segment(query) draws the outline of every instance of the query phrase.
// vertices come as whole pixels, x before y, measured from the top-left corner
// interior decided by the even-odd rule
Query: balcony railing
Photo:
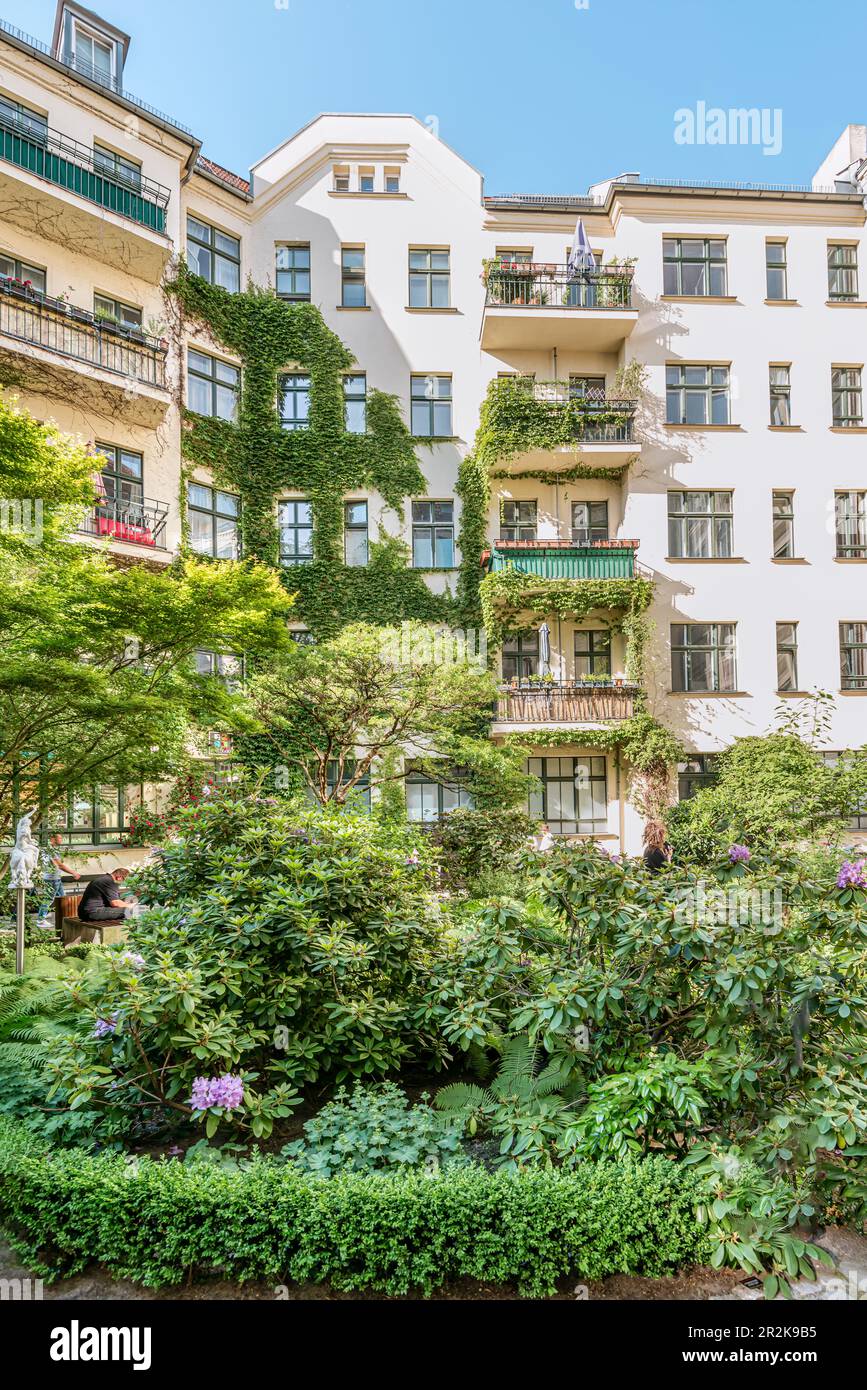
[[[492,384],[493,405],[511,434],[517,430],[526,434],[530,445],[538,434],[554,435],[563,442],[620,443],[635,443],[634,422],[636,403],[634,398],[609,397],[599,387],[580,390],[568,381],[539,381],[532,377],[502,377]]]
[[[145,227],[164,234],[166,209],[170,195],[168,188],[136,174],[125,175],[121,169],[112,172],[104,168],[98,155],[93,149],[47,127],[42,128],[24,119],[20,121],[0,113],[0,159]]]
[[[165,550],[164,534],[169,509],[166,503],[142,497],[139,501],[126,501],[106,499],[98,503],[91,514],[85,518],[78,528],[82,533],[105,539],[119,541]]]
[[[148,385],[165,388],[166,343],[135,328],[123,326],[111,320],[100,319],[88,311],[48,296],[28,287],[26,282],[0,277],[0,336],[4,336]]]
[[[629,718],[633,714],[638,687],[629,683],[566,681],[522,681],[500,687],[495,716],[497,722],[527,724],[563,723],[572,724],[613,722]]]
[[[546,579],[588,579],[635,578],[635,552],[639,544],[637,540],[598,541],[582,544],[567,540],[559,541],[500,541],[492,543],[488,566],[490,572],[494,573],[508,569]]]
[[[600,267],[583,271],[570,271],[566,265],[529,263],[496,260],[486,264],[483,276],[486,288],[486,307],[560,307],[588,310],[621,310],[631,308],[634,267],[630,265]]]

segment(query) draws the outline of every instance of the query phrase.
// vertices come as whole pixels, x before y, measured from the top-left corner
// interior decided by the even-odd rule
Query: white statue
[[[33,878],[38,862],[39,848],[31,829],[31,820],[36,808],[19,818],[16,829],[16,841],[9,860],[10,876],[10,888],[15,889],[21,887],[26,889],[34,887]]]

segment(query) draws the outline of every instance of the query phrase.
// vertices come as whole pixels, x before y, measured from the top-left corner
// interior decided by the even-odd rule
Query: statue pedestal
[[[24,975],[25,912],[25,899],[26,891],[24,887],[19,885],[16,889],[16,975]]]

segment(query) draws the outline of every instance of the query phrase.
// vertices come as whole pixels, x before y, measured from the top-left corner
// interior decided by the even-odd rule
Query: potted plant
[[[616,687],[621,687],[625,684],[626,678],[625,673],[621,672],[618,672],[614,674],[613,680]]]

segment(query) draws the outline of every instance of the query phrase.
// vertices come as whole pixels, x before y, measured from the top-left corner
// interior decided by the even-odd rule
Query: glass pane
[[[188,484],[188,501],[191,506],[209,509],[213,506],[213,494],[211,488],[200,484],[192,482]]]
[[[217,517],[216,522],[216,554],[218,558],[229,559],[235,558],[237,551],[237,523],[227,518]]]
[[[218,256],[215,261],[215,280],[218,285],[233,293],[238,293],[240,286],[240,269],[237,263]]]
[[[199,554],[213,554],[213,524],[211,516],[201,512],[190,511],[189,516],[190,542],[191,548]]]

